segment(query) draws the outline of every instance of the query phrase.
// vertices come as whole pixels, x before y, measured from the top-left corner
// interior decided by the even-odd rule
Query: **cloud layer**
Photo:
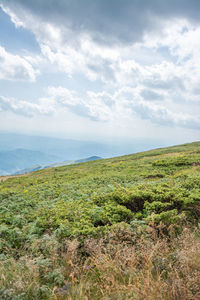
[[[154,0],[144,0],[140,1],[136,0],[108,0],[87,0],[83,1],[77,0],[61,0],[57,1],[51,0],[47,2],[38,0],[31,0],[27,1],[21,0],[7,0],[2,2],[13,12],[20,16],[19,18],[13,14],[13,20],[19,26],[24,24],[22,19],[26,19],[26,13],[32,14],[42,21],[56,25],[60,28],[61,24],[70,31],[74,32],[76,36],[87,32],[94,40],[103,43],[111,44],[117,42],[126,43],[139,41],[145,32],[160,28],[165,20],[170,20],[171,22],[176,18],[183,19],[187,19],[192,22],[199,23],[200,2],[196,0],[170,0],[166,1]]]
[[[4,48],[0,46],[0,79],[37,81],[37,73],[49,72],[53,74],[66,74],[69,79],[80,77],[91,83],[101,83],[101,88],[98,92],[89,88],[85,84],[84,93],[80,94],[77,90],[64,85],[55,86],[46,82],[44,93],[37,102],[32,103],[26,100],[19,100],[2,96],[0,100],[1,110],[9,110],[18,114],[30,116],[54,113],[60,109],[69,110],[75,114],[96,122],[116,122],[126,118],[127,122],[133,123],[138,117],[142,120],[147,120],[158,126],[177,127],[199,130],[200,124],[200,33],[200,21],[199,17],[200,1],[192,0],[171,0],[167,1],[153,0],[122,0],[115,1],[99,0],[72,0],[47,1],[38,1],[7,0],[2,2],[1,7],[10,17],[15,26],[25,28],[33,33],[41,51],[39,58],[8,53]]]
[[[49,115],[56,114],[58,109],[65,110],[69,110],[75,114],[80,116],[89,118],[90,120],[107,122],[114,121],[119,121],[125,117],[128,121],[136,119],[138,116],[142,119],[151,121],[152,123],[161,125],[186,127],[187,128],[200,129],[200,120],[198,117],[192,116],[186,113],[176,112],[167,108],[161,104],[156,102],[153,103],[145,100],[137,89],[131,88],[122,88],[118,90],[113,94],[105,92],[97,93],[90,91],[82,98],[76,91],[67,89],[61,86],[57,87],[50,86],[48,89],[46,97],[41,99],[36,103],[32,103],[22,100],[17,100],[12,98],[0,97],[0,106],[2,111],[11,111],[17,114],[29,117],[32,117],[39,114],[44,115]]]

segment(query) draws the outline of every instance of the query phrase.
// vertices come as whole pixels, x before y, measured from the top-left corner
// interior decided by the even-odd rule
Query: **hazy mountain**
[[[41,163],[45,164],[54,163],[52,162],[58,161],[59,158],[54,155],[50,155],[39,151],[35,151],[23,149],[14,149],[16,150],[4,151],[0,151],[0,175],[3,175],[12,174],[20,170],[32,166],[30,165],[41,164]]]
[[[77,160],[75,160],[65,161],[57,163],[45,165],[36,165],[19,171],[12,174],[12,175],[23,174],[29,173],[31,172],[40,170],[54,167],[58,167],[66,165],[76,164],[86,162],[97,160],[101,159],[102,158],[97,156],[93,156],[88,158]]]
[[[114,140],[107,141],[100,143],[88,141],[81,141],[70,139],[65,139],[48,137],[36,136],[31,136],[20,134],[8,133],[4,133],[0,132],[0,151],[7,150],[13,150],[19,148],[30,150],[43,152],[52,155],[59,157],[58,161],[71,160],[75,160],[96,155],[102,157],[109,157],[133,153],[159,147],[163,147],[171,144],[166,141],[165,142],[157,140],[148,139],[144,139],[140,138],[127,141],[119,140],[120,141]]]
[[[25,169],[33,169],[33,165],[37,168],[59,162],[67,162],[77,160],[81,162],[84,157],[89,157],[96,156],[105,158],[139,152],[139,151],[148,150],[157,147],[166,146],[166,141],[165,143],[153,140],[135,139],[131,141],[108,141],[104,143],[100,143],[88,141],[81,141],[69,139],[65,139],[37,136],[30,136],[21,134],[7,133],[0,132],[0,175],[12,174]]]
[[[111,155],[112,151],[111,147],[105,144],[87,141],[81,141],[69,139],[62,139],[47,137],[33,136],[29,136],[20,134],[4,133],[0,133],[0,150],[15,150],[13,149],[21,148],[35,151],[39,151],[53,155],[56,155],[60,159],[58,161],[68,160],[81,159],[85,157],[89,157],[95,155],[100,156]]]

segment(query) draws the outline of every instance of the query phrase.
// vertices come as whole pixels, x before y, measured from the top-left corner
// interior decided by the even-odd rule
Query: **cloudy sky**
[[[199,140],[200,136],[200,0],[194,0],[74,0],[0,0],[0,130],[80,139],[101,140],[120,138],[130,140],[139,137],[157,139],[165,139],[171,143]]]

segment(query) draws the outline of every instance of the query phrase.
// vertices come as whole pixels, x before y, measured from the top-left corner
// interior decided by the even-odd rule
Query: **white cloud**
[[[85,96],[81,97],[78,93],[59,86],[60,87],[49,87],[48,90],[49,97],[55,101],[57,105],[60,105],[72,110],[76,114],[81,114],[93,120],[100,121],[109,121],[119,120],[125,117],[132,119],[137,115],[142,119],[150,120],[152,123],[161,125],[185,127],[196,129],[200,129],[200,119],[198,114],[194,115],[187,113],[173,111],[173,109],[170,109],[171,103],[169,102],[164,102],[164,104],[154,102],[145,100],[141,92],[142,90],[138,88],[121,88],[112,94],[107,92],[96,93],[91,91],[88,91]],[[163,94],[157,94],[157,97],[165,97],[165,93]]]
[[[20,15],[20,17],[16,16],[18,15],[14,13],[14,11],[7,6],[4,6],[4,5],[0,3],[0,7],[4,12],[10,16],[11,20],[15,25],[17,28],[20,27],[25,27],[25,25],[22,20]]]
[[[8,52],[2,47],[0,45],[0,79],[3,79],[15,81],[35,81],[37,75],[39,71],[34,69],[31,63],[25,57],[21,57],[18,55],[14,55]]]
[[[53,103],[52,103],[51,99],[43,98],[42,98],[37,102],[39,103],[33,103],[23,100],[18,100],[13,98],[9,98],[2,96],[0,96],[0,111],[10,111],[27,117],[31,117],[35,115],[41,114],[42,115],[48,115],[53,113],[54,111]]]
[[[37,103],[32,103],[23,100],[19,100],[12,98],[0,97],[0,107],[2,111],[9,111],[29,117],[40,115],[44,115],[55,114],[61,110],[69,110],[76,115],[79,115],[93,121],[102,122],[118,122],[127,119],[128,123],[133,123],[138,117],[142,120],[147,120],[156,125],[185,127],[193,129],[200,129],[200,119],[198,114],[193,115],[186,112],[177,112],[177,109],[170,108],[171,104],[170,100],[160,104],[160,100],[156,101],[149,101],[144,99],[141,89],[137,87],[135,88],[124,87],[119,89],[113,93],[104,92],[96,93],[92,91],[88,91],[85,95],[80,96],[76,91],[67,89],[61,86],[50,86],[48,88],[46,97],[38,99]]]
[[[170,57],[168,58],[173,61],[171,71],[172,72],[168,72],[170,76],[173,72],[179,80],[184,85],[186,90],[190,93],[194,93],[194,98],[196,93],[200,93],[199,85],[200,79],[200,67],[199,69],[200,61],[200,26],[196,26],[192,25],[185,19],[179,20],[176,19],[173,24],[167,22],[161,33],[153,36],[146,35],[144,39],[144,46],[148,49],[152,48],[158,51],[163,48],[168,49]],[[168,71],[168,68],[165,69]]]
[[[46,14],[39,13],[35,14],[27,9],[28,5],[15,5],[10,0],[10,5],[5,3],[2,7],[11,17],[16,26],[22,26],[33,32],[40,46],[43,56],[60,71],[65,72],[71,77],[76,73],[80,73],[87,77],[90,81],[100,80],[108,86],[135,86],[138,84],[150,85],[156,88],[186,89],[195,95],[199,92],[198,83],[200,79],[200,68],[198,67],[200,62],[200,27],[191,25],[188,20],[177,18],[162,21],[162,25],[160,31],[157,26],[152,30],[147,30],[143,40],[137,41],[133,40],[128,43],[115,44],[109,43],[102,44],[95,41],[90,31],[84,30],[80,25],[79,32],[73,25],[70,16],[63,22],[63,15],[61,10],[60,13],[61,19],[55,17],[55,22],[52,21],[51,15],[48,20]],[[163,47],[167,52],[167,56],[163,57]],[[144,56],[141,63],[138,58]],[[55,14],[59,7],[55,7]]]
[[[50,97],[51,98],[58,101],[60,105],[67,105],[74,106],[81,103],[82,101],[78,96],[76,92],[65,88],[61,86],[56,87],[52,86],[49,86],[47,90],[47,92]]]
[[[98,121],[114,121],[123,117],[128,118],[134,122],[134,118],[138,117],[144,120],[148,120],[153,124],[194,128],[199,128],[199,112],[198,103],[200,99],[200,90],[199,86],[200,78],[200,25],[193,26],[187,19],[175,18],[162,22],[161,29],[155,28],[146,29],[146,34],[140,38],[130,38],[125,42],[115,43],[106,39],[105,44],[94,38],[93,30],[83,30],[84,24],[79,27],[73,26],[73,20],[69,18],[70,22],[57,19],[54,23],[52,16],[43,15],[39,13],[33,13],[24,6],[14,6],[16,10],[6,4],[2,8],[8,13],[16,26],[21,26],[33,32],[41,49],[41,56],[48,60],[49,64],[53,66],[54,71],[66,73],[70,78],[79,73],[90,81],[99,81],[104,84],[102,91],[97,93],[92,90],[88,91],[85,87],[85,94],[80,95],[77,91],[73,91],[64,87],[48,87],[47,98],[52,101],[52,112],[60,107],[69,109],[78,115]],[[7,63],[3,68],[4,77],[11,79],[25,77],[31,80],[35,80],[36,72],[33,68],[31,58],[26,57],[22,58],[8,54]],[[43,113],[43,104],[39,103],[32,107],[24,103],[19,110],[15,109],[18,114],[24,104],[33,113]],[[14,61],[22,66],[23,72],[14,65]],[[17,106],[14,100],[9,107],[13,110],[13,105]]]
[[[60,106],[65,107],[69,109],[74,113],[91,119],[97,121],[109,121],[112,119],[112,115],[113,113],[111,109],[107,104],[102,101],[102,97],[106,96],[110,96],[110,100],[111,99],[110,95],[105,93],[97,94],[96,94],[92,92],[88,92],[87,95],[81,97],[77,92],[58,86],[60,87],[49,87],[48,89],[48,93],[49,97],[55,101],[55,106]]]

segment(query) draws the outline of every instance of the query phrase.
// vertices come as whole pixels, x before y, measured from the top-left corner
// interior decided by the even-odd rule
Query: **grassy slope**
[[[104,269],[99,268],[94,256],[88,248],[98,249],[94,243],[103,243],[103,248],[110,244],[111,236],[117,233],[118,245],[123,244],[123,235],[128,233],[128,253],[132,253],[135,243],[135,234],[139,229],[138,245],[148,244],[146,248],[146,253],[156,245],[164,243],[161,248],[169,248],[166,252],[171,254],[171,248],[162,240],[153,241],[150,234],[141,244],[141,240],[152,227],[158,232],[162,226],[162,232],[169,235],[172,224],[176,233],[181,231],[187,224],[197,224],[200,216],[199,200],[200,176],[200,142],[188,144],[109,159],[56,168],[35,172],[26,176],[10,178],[0,184],[0,223],[1,270],[3,277],[0,295],[3,299],[41,299],[56,298],[68,293],[67,299],[103,299],[111,295],[115,299],[132,299],[133,295],[128,296],[127,292],[128,282],[124,282],[123,287],[124,291],[117,295],[110,289],[104,293],[104,287],[93,289],[85,286],[91,281],[91,287],[94,287],[93,279],[101,285],[101,278],[105,284]],[[95,271],[91,274],[76,272],[76,267],[80,270],[88,256],[92,257]],[[196,299],[197,290],[192,286],[186,290],[184,298],[178,298],[176,288],[173,296],[168,295],[165,299]],[[147,299],[146,295],[137,294],[139,282],[143,282],[142,276],[137,283],[137,290],[134,295],[135,299]],[[62,287],[69,281],[75,284],[69,294],[68,287],[63,292]],[[117,263],[116,258],[111,256],[108,252],[110,266]],[[114,290],[119,288],[121,281],[112,279],[116,286]],[[123,267],[118,267],[119,276],[123,277]],[[189,239],[193,240],[192,233],[185,237],[187,244]],[[27,274],[20,284],[18,279],[23,274]],[[170,283],[159,277],[167,285],[167,292]],[[151,278],[153,285],[159,279]],[[152,299],[160,299],[152,293]],[[66,253],[71,253],[69,258],[64,257]],[[182,249],[177,240],[176,247]],[[119,230],[123,232],[119,239]],[[30,286],[32,281],[36,287]],[[94,245],[89,247],[88,243]],[[75,262],[72,260],[76,256]]]

